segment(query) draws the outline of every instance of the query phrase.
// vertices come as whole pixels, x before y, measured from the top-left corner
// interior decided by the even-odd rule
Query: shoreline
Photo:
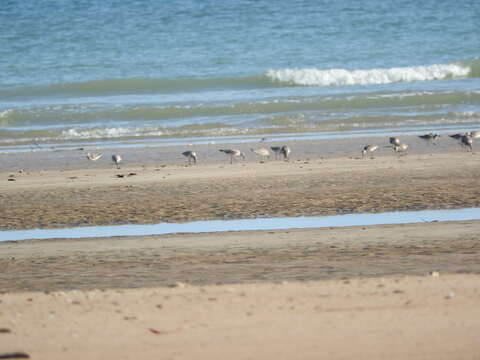
[[[456,124],[431,127],[426,126],[406,127],[393,127],[378,128],[326,130],[272,132],[247,132],[235,135],[222,135],[212,136],[208,135],[175,137],[171,136],[158,136],[152,135],[140,136],[84,138],[54,139],[40,143],[33,139],[26,139],[19,142],[0,142],[0,154],[38,152],[45,152],[68,151],[91,148],[99,150],[108,149],[120,149],[156,147],[199,146],[221,144],[253,144],[261,142],[291,142],[314,141],[344,141],[354,139],[383,139],[393,136],[404,138],[415,138],[419,135],[434,132],[446,138],[448,134],[459,133],[465,133],[477,128],[478,124]]]
[[[254,163],[260,160],[248,149],[253,148],[288,145],[292,148],[291,160],[349,158],[359,158],[363,147],[368,144],[377,144],[381,147],[375,152],[375,156],[395,156],[388,141],[389,135],[381,136],[366,136],[358,137],[322,138],[294,138],[276,137],[266,138],[262,142],[262,136],[255,136],[247,137],[248,141],[240,137],[234,138],[229,141],[216,141],[196,143],[185,142],[177,145],[161,145],[161,138],[158,145],[153,138],[147,143],[132,147],[126,144],[110,147],[106,146],[100,149],[94,145],[88,146],[80,144],[74,145],[73,149],[53,148],[47,151],[34,151],[2,153],[2,165],[0,169],[0,174],[22,170],[26,172],[48,171],[55,170],[62,171],[86,169],[114,169],[110,156],[119,152],[124,158],[124,165],[130,167],[152,167],[182,165],[188,164],[186,160],[181,154],[185,150],[195,150],[199,157],[199,164],[228,164],[228,158],[217,150],[223,148],[238,148],[246,153],[246,163]],[[464,153],[456,140],[449,138],[445,132],[435,146],[423,140],[419,139],[417,135],[405,134],[392,131],[391,136],[399,136],[402,141],[410,145],[409,153],[415,155],[422,155],[456,153]],[[89,162],[85,160],[86,152],[100,152],[105,155],[102,160],[95,162]],[[272,153],[271,160],[275,159]]]

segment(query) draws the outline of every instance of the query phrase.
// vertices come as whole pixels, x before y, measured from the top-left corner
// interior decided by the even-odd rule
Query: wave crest
[[[357,70],[335,69],[324,70],[316,69],[292,69],[270,70],[265,74],[271,81],[275,82],[286,83],[291,85],[312,86],[342,86],[384,84],[399,82],[428,81],[464,77],[468,76],[471,70],[470,66],[464,66],[457,64],[436,64],[428,66],[401,67],[382,69]]]

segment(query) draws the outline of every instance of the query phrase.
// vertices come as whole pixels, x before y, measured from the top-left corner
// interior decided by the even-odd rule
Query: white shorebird
[[[245,160],[245,156],[243,152],[237,149],[220,149],[219,151],[224,153],[230,156],[230,163],[233,164],[233,159],[236,158],[240,157]]]
[[[396,137],[390,137],[389,140],[390,144],[394,146],[399,146],[401,143],[400,139]]]
[[[365,158],[367,154],[368,153],[372,153],[378,149],[378,145],[367,145],[363,148],[362,153],[362,157]]]
[[[250,150],[257,155],[263,160],[270,157],[270,152],[267,150],[269,149],[263,148],[255,149],[251,148]]]
[[[431,144],[436,145],[435,140],[439,139],[440,137],[440,135],[432,133],[428,133],[430,134],[420,135],[419,138],[424,140],[427,141],[428,144],[433,143]]]
[[[393,148],[395,152],[400,154],[402,153],[406,154],[406,153],[408,149],[409,145],[404,143],[400,143],[399,145],[395,145]]]
[[[102,156],[102,154],[98,153],[93,154],[87,153],[86,157],[87,157],[88,160],[95,161],[99,160]]]
[[[181,154],[188,158],[188,163],[191,164],[192,159],[195,165],[197,161],[197,156],[196,152],[189,150],[184,152]]]
[[[116,165],[117,169],[120,169],[120,162],[122,162],[122,158],[119,154],[116,154],[112,155],[112,162]]]

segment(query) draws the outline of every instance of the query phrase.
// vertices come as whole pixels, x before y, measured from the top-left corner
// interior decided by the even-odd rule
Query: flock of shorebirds
[[[282,157],[287,161],[292,150],[286,145],[281,146],[273,146],[269,149],[265,147],[254,149],[249,149],[262,160],[270,159],[270,151],[274,153],[277,160]],[[468,151],[473,151],[473,140],[480,137],[480,131],[472,131],[465,133],[459,133],[447,136],[457,140],[462,148],[467,148]],[[390,137],[388,147],[392,147],[394,152],[400,155],[407,153],[409,145],[400,141],[398,137]],[[231,165],[237,159],[245,159],[245,154],[241,150],[235,149],[219,149],[219,151],[229,156]],[[430,144],[436,145],[436,141],[442,136],[434,133],[417,136]],[[198,158],[196,152],[191,150],[188,150],[182,153],[188,160],[189,165],[197,163]],[[362,159],[379,149],[379,145],[370,144],[363,147],[362,152]],[[114,154],[111,158],[114,165],[119,169],[123,158],[118,154]],[[87,159],[93,161],[99,160],[103,155],[99,153],[87,153]]]
[[[270,147],[271,151],[275,154],[275,158],[277,159],[282,156],[287,161],[292,150],[288,146],[284,145],[278,147],[274,146]],[[235,161],[233,160],[241,158],[242,160],[245,159],[245,154],[241,150],[235,149],[219,149],[219,151],[224,153],[229,156],[231,165]],[[196,164],[198,158],[196,152],[191,150],[187,150],[181,154],[186,157],[189,165]],[[266,148],[253,149],[252,147],[251,151],[258,156],[263,160],[270,158],[270,151]],[[120,164],[122,161],[121,155],[117,154],[113,154],[111,158],[114,165],[116,165],[117,169],[120,169]],[[96,161],[102,158],[102,154],[98,153],[90,154],[92,153],[87,153],[86,158],[91,161]]]
[[[472,131],[465,133],[459,133],[448,136],[458,141],[461,147],[466,149],[471,152],[473,151],[473,140],[480,137],[480,131]],[[392,147],[395,153],[404,154],[408,151],[409,145],[401,142],[399,138],[395,137],[390,137],[389,140],[390,145],[387,147]],[[422,135],[417,136],[423,140],[430,144],[436,145],[436,141],[441,137],[441,135],[433,133]],[[367,154],[372,153],[377,150],[380,146],[371,144],[365,146],[362,151],[362,157],[365,158]]]

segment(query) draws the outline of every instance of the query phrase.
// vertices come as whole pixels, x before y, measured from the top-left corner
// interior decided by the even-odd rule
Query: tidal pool
[[[34,239],[69,238],[158,235],[180,233],[194,233],[217,232],[251,230],[268,230],[313,228],[359,226],[391,224],[399,224],[442,221],[457,221],[480,220],[480,208],[464,208],[464,209],[393,212],[362,214],[352,214],[317,217],[299,217],[265,218],[230,220],[199,221],[182,223],[164,223],[144,225],[124,225],[81,227],[56,229],[44,229],[0,231],[0,241],[8,241]]]

